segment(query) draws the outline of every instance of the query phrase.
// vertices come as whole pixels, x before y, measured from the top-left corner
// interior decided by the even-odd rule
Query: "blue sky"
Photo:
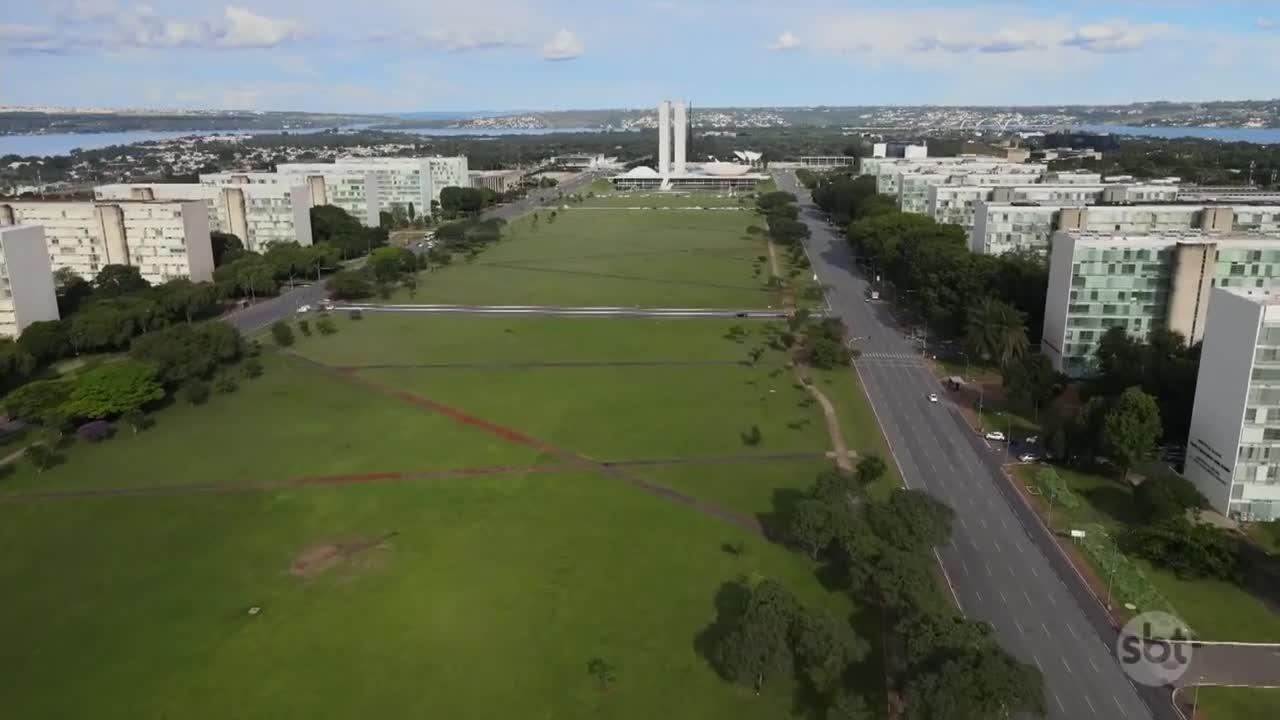
[[[367,112],[647,107],[666,95],[688,97],[695,105],[1032,104],[1266,98],[1280,97],[1280,0],[1111,0],[947,2],[871,2],[823,0],[302,0],[51,0],[13,1],[0,19],[0,105],[227,108]]]

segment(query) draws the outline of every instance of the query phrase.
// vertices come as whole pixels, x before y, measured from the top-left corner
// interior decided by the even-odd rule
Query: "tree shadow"
[[[1132,494],[1110,481],[1106,484],[1101,484],[1084,491],[1082,495],[1091,506],[1111,519],[1126,524],[1135,523],[1138,519]]]
[[[765,535],[770,541],[781,544],[785,544],[787,519],[792,515],[796,506],[805,496],[803,491],[792,488],[777,488],[772,491],[771,498],[771,511],[757,514],[757,518],[761,525]]]
[[[723,639],[735,626],[745,611],[747,601],[751,592],[743,580],[724,582],[717,590],[713,602],[716,611],[715,620],[694,637],[693,648],[724,680],[731,680],[715,660],[715,649]]]

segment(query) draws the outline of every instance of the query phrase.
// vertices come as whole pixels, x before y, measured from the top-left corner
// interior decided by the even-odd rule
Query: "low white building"
[[[1270,292],[1251,296],[1242,291],[1212,288],[1186,454],[1185,473],[1217,511],[1237,519],[1267,521],[1280,518],[1280,297]]]
[[[0,228],[0,338],[17,338],[25,328],[33,322],[57,320],[59,316],[49,254],[42,228],[38,226],[16,225]]]
[[[872,175],[876,180],[878,193],[897,198],[899,194],[899,185],[902,175],[927,174],[946,176],[955,176],[974,173],[1002,173],[1024,176],[1023,181],[1033,181],[1046,171],[1047,166],[1041,164],[1013,162],[998,158],[969,155],[952,157],[898,158],[863,158],[860,162],[861,174]]]
[[[200,176],[201,183],[143,183],[104,185],[93,188],[97,200],[200,200],[208,207],[210,230],[237,235],[249,250],[262,251],[272,243],[291,242],[309,246],[313,242],[310,219],[311,197],[308,186],[280,184],[281,177],[270,173],[219,173]]]
[[[977,170],[962,168],[958,169],[946,168],[939,172],[910,171],[897,173],[896,178],[898,208],[903,212],[918,214],[928,213],[929,208],[930,188],[942,185],[1000,186],[1025,182],[1036,175],[1034,170],[1024,170],[1030,166],[1012,164],[992,169],[983,169]]]
[[[195,282],[212,281],[213,266],[208,206],[204,201],[72,201],[0,200],[0,226],[19,225],[42,225],[52,271],[66,267],[87,280],[93,280],[101,269],[108,264],[130,265],[138,268],[143,278],[155,285],[174,279],[188,278]]]

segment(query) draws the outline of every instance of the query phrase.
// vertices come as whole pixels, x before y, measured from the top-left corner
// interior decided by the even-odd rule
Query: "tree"
[[[162,399],[166,395],[154,367],[135,361],[124,361],[104,365],[80,375],[75,381],[67,401],[62,406],[65,412],[74,417],[93,419],[100,419],[138,411],[149,403]]]
[[[828,612],[820,609],[801,608],[792,621],[790,636],[797,671],[816,693],[824,697],[828,705],[841,686],[843,675],[851,662],[860,661],[867,653],[870,647],[861,638],[857,638]]]
[[[1019,662],[999,647],[988,647],[979,651],[967,653],[945,661],[934,669],[909,676],[906,688],[907,720],[925,720],[987,718],[1006,720],[1021,713],[1043,716],[1045,711],[1043,681],[1038,669]]]
[[[210,393],[210,388],[208,384],[199,380],[192,380],[183,385],[179,393],[181,399],[194,406],[204,404],[209,399]]]
[[[17,343],[39,363],[47,363],[66,356],[70,349],[70,342],[68,336],[68,327],[65,321],[54,320],[33,322],[23,330]]]
[[[1126,480],[1131,467],[1153,456],[1155,447],[1162,430],[1159,409],[1154,398],[1137,387],[1131,387],[1123,392],[1107,414],[1104,421],[1105,437],[1105,450],[1110,458],[1123,468]]]
[[[269,265],[273,268],[276,278],[285,278],[292,289],[296,276],[306,273],[311,267],[311,255],[295,242],[278,242],[270,245],[267,249],[263,257]]]
[[[969,308],[965,328],[965,344],[969,351],[982,358],[996,362],[1003,368],[1023,356],[1029,344],[1026,333],[1025,320],[1021,312],[1006,304],[987,296]]]
[[[1156,522],[1170,518],[1184,516],[1187,510],[1207,507],[1208,503],[1193,482],[1182,476],[1171,472],[1153,474],[1145,478],[1134,491],[1134,501],[1139,512],[1147,522]]]
[[[337,328],[334,322],[328,315],[323,315],[316,320],[316,327],[319,333],[323,336],[328,336],[337,333]]]
[[[244,250],[244,246],[240,238],[233,234],[216,231],[210,232],[210,241],[212,254],[215,267],[221,266],[229,253]]]
[[[160,382],[172,387],[192,379],[209,377],[219,364],[226,364],[237,360],[243,352],[243,341],[236,328],[224,322],[211,321],[194,324],[179,324],[135,338],[130,347],[130,354],[134,359],[151,364],[156,368]]]
[[[3,338],[0,342],[0,392],[4,392],[25,382],[36,366],[36,359],[22,346],[11,339]]]
[[[214,382],[214,389],[221,394],[229,394],[234,392],[238,389],[238,385],[234,379],[228,375],[222,375]]]
[[[54,270],[53,276],[59,315],[65,318],[76,312],[79,308],[93,293],[93,285],[80,276],[68,266]]]
[[[955,512],[948,506],[925,492],[917,490],[896,489],[887,502],[873,504],[867,508],[867,519],[876,535],[892,546],[905,551],[917,551],[943,544],[951,535]]]
[[[387,247],[374,250],[369,256],[367,265],[377,281],[386,283],[398,281],[405,275],[417,271],[417,256],[411,251],[405,248]]]
[[[385,245],[387,241],[387,233],[385,229],[364,227],[358,220],[341,208],[329,204],[310,208],[313,242],[336,248],[341,257],[354,257],[366,254],[374,248]]]
[[[789,640],[792,623],[799,613],[799,604],[786,588],[775,581],[766,579],[751,588],[742,612],[712,651],[718,669],[729,679],[740,684],[762,687],[771,679],[787,677],[792,673],[794,660]]]
[[[120,420],[130,426],[134,434],[146,429],[152,424],[152,420],[150,416],[138,410],[131,410],[122,414]]]
[[[311,327],[309,322],[305,319],[300,319],[298,322],[298,326],[299,330],[304,337],[310,337],[312,333]]]
[[[352,300],[370,297],[374,294],[374,286],[367,272],[359,270],[342,270],[329,277],[326,286],[333,298],[345,300]]]
[[[1047,356],[1036,353],[1011,362],[1002,368],[1003,385],[1010,400],[1023,406],[1037,409],[1056,398],[1066,387],[1067,378],[1055,370]]]
[[[9,415],[29,422],[39,422],[46,412],[59,408],[69,399],[73,385],[69,379],[56,379],[30,382],[20,386],[3,399],[4,408]]]
[[[820,473],[806,495],[811,499],[829,507],[844,507],[848,505],[850,497],[858,493],[858,488],[854,487],[849,475],[843,471],[835,468],[831,468]]]
[[[95,279],[94,284],[95,293],[100,297],[107,298],[139,292],[148,289],[150,285],[141,275],[139,268],[132,265],[108,264],[101,269]]]
[[[36,468],[37,473],[41,473],[45,470],[55,465],[61,458],[55,451],[46,445],[37,443],[27,446],[24,453],[29,462]]]
[[[254,379],[261,376],[263,372],[262,364],[255,358],[250,358],[245,360],[241,368],[242,374],[246,379]]]
[[[936,582],[930,562],[933,557],[914,550],[909,551],[887,546],[869,562],[869,577],[883,606],[896,612],[906,612],[923,607],[928,607],[935,602]]]
[[[877,482],[884,477],[888,470],[888,466],[885,462],[879,455],[869,454],[860,459],[855,469],[855,474],[860,484],[865,487]]]
[[[287,322],[281,320],[273,323],[270,330],[273,339],[279,347],[286,347],[294,345],[295,337],[291,327]]]
[[[809,555],[811,559],[817,560],[819,556],[830,544],[834,538],[834,525],[831,506],[818,500],[804,499],[796,503],[789,516],[788,521],[787,535],[791,543]]]
[[[1210,577],[1226,580],[1236,580],[1238,556],[1235,542],[1226,531],[1205,523],[1193,523],[1181,516],[1172,516],[1152,524],[1130,526],[1120,538],[1120,545],[1126,552],[1130,552],[1172,572],[1181,579]]]
[[[207,317],[215,314],[219,311],[218,292],[216,285],[208,283],[193,283],[186,278],[171,280],[152,289],[152,296],[172,319],[183,319],[188,323],[199,317]]]

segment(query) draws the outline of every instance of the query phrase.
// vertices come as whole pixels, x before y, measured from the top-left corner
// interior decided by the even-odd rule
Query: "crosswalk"
[[[920,355],[912,353],[880,352],[864,352],[854,360],[856,361],[867,360],[900,360],[919,361],[922,359]]]

